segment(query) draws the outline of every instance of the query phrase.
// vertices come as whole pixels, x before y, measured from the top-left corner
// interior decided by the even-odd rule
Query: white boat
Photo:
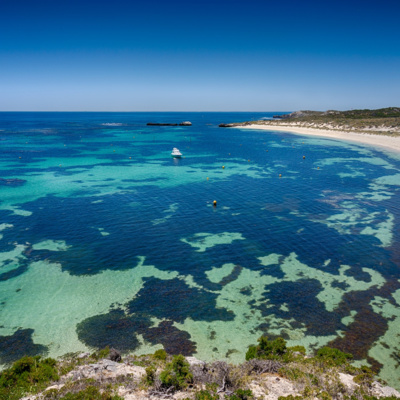
[[[180,152],[178,148],[173,148],[171,155],[172,157],[176,158],[180,158],[182,157],[182,153]]]

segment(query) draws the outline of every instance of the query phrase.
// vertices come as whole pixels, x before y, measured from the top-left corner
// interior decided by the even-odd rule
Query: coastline
[[[289,125],[284,125],[278,124],[274,125],[270,124],[266,125],[252,124],[251,125],[239,126],[234,126],[234,128],[247,129],[252,129],[274,131],[279,131],[302,135],[324,137],[332,139],[344,140],[374,146],[400,154],[400,137],[392,137],[384,135],[379,135],[366,132],[360,133],[322,129],[308,128]]]

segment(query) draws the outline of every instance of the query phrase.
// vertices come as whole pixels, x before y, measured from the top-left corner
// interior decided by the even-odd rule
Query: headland
[[[311,135],[355,142],[362,143],[400,153],[400,108],[393,107],[375,110],[325,111],[327,112],[307,111],[298,111],[288,114],[278,115],[272,120],[247,121],[243,122],[226,124],[221,124],[220,127],[232,127],[244,129],[253,129],[282,131],[305,135]]]

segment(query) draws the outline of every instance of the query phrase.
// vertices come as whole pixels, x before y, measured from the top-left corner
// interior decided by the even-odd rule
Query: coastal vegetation
[[[27,399],[64,400],[118,400],[126,398],[150,397],[155,398],[176,398],[188,400],[261,400],[266,395],[275,395],[276,400],[292,400],[311,399],[330,400],[334,399],[355,400],[396,399],[400,394],[391,388],[386,396],[376,389],[383,386],[376,381],[372,370],[366,366],[357,367],[351,364],[352,355],[333,348],[323,347],[312,356],[307,356],[303,346],[288,347],[284,338],[269,339],[262,335],[256,345],[250,346],[246,354],[246,361],[238,365],[234,365],[221,361],[206,363],[191,357],[186,358],[182,355],[169,355],[163,350],[157,350],[154,354],[141,356],[128,355],[122,360],[118,351],[107,348],[91,354],[70,354],[57,361],[49,358],[45,359],[38,357],[24,357],[0,373],[0,399],[16,400],[31,394]],[[280,392],[269,393],[270,387],[281,385]],[[118,367],[122,373],[114,373]],[[133,395],[137,397],[125,397],[125,394]],[[87,371],[98,371],[91,374]]]
[[[330,130],[336,130],[354,132],[367,132],[369,133],[393,136],[400,136],[400,107],[389,107],[385,108],[372,110],[368,109],[343,111],[329,110],[324,112],[307,110],[303,111],[298,111],[288,114],[276,115],[274,120],[266,120],[250,121],[228,124],[220,124],[224,127],[230,127],[257,124],[258,125],[270,125],[293,126],[308,128]]]

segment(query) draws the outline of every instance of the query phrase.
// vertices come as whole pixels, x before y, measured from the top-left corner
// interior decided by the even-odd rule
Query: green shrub
[[[363,365],[363,366],[360,367],[359,372],[353,379],[356,383],[360,384],[364,384],[370,386],[372,385],[373,381],[374,375],[372,371],[369,367]]]
[[[157,350],[154,354],[154,358],[155,358],[159,360],[165,361],[167,357],[167,354],[165,350],[164,349],[161,349]]]
[[[270,341],[266,336],[261,336],[258,340],[259,344],[256,346],[250,346],[246,354],[246,361],[254,358],[274,360],[281,360],[287,351],[286,342],[283,338],[280,337]]]
[[[299,368],[293,367],[284,367],[279,370],[279,374],[283,377],[287,378],[287,379],[295,381],[305,376],[305,373],[301,370]]]
[[[320,393],[318,397],[322,400],[332,400],[332,396],[325,391],[321,392],[323,393]]]
[[[109,346],[104,347],[106,348],[100,350],[96,353],[95,354],[95,358],[97,359],[101,359],[105,358],[109,356],[110,350]]]
[[[248,390],[238,389],[230,396],[225,396],[230,400],[252,400],[254,396],[251,390]]]
[[[173,387],[177,390],[182,389],[187,387],[187,385],[193,382],[193,377],[190,371],[189,365],[184,356],[182,355],[174,356],[172,362],[167,364],[166,368],[162,371],[160,375],[160,379],[163,385],[167,387]]]
[[[345,353],[337,349],[328,347],[324,347],[320,349],[319,349],[317,353],[316,358],[319,359],[329,365],[333,365],[338,366],[345,364],[348,360],[353,358],[352,354],[348,353]]]
[[[149,385],[153,385],[156,375],[156,368],[153,366],[149,366],[144,370],[146,371],[146,375],[145,379],[147,384]]]
[[[22,393],[31,392],[36,392],[44,388],[49,381],[54,381],[59,379],[56,368],[56,360],[49,358],[41,360],[41,356],[29,357],[25,356],[13,364],[12,367],[0,373],[0,398],[14,399],[19,397]]]
[[[304,398],[301,396],[297,396],[290,395],[286,396],[280,396],[279,395],[278,400],[301,400]]]
[[[105,392],[101,393],[100,392],[98,388],[91,386],[89,386],[83,390],[76,393],[68,393],[63,397],[60,399],[67,400],[123,400],[123,398],[117,395],[113,395],[113,394]]]
[[[300,345],[296,346],[290,347],[287,349],[293,352],[298,352],[302,354],[303,355],[307,354],[306,353],[306,350],[304,346],[299,346]]]
[[[257,346],[250,346],[247,351],[245,357],[246,361],[257,358]]]
[[[211,393],[207,390],[202,390],[198,392],[196,392],[195,396],[195,400],[219,400],[219,395],[215,393]]]

